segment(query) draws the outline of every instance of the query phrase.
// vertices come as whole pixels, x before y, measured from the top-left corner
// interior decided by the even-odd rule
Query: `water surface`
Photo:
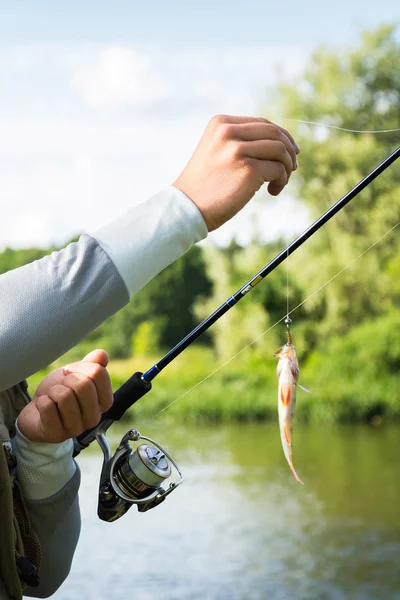
[[[83,526],[81,538],[69,579],[55,596],[55,600],[68,600],[79,597],[91,600],[132,598],[140,600],[400,600],[400,463],[399,452],[400,426],[336,426],[332,427],[298,426],[295,431],[294,462],[305,486],[295,482],[283,457],[276,425],[259,424],[209,427],[140,427],[142,433],[156,439],[170,451],[184,472],[185,482],[160,506],[142,515],[134,507],[116,523],[102,523],[96,516],[98,479],[102,458],[99,453],[85,452],[79,459],[82,471],[81,505]]]

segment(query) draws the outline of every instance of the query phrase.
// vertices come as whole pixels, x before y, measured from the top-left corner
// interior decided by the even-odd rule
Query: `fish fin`
[[[285,406],[289,406],[291,398],[292,398],[292,393],[291,386],[281,386],[280,389],[280,400],[284,407]]]
[[[288,433],[287,427],[285,426],[284,425],[283,430],[284,436],[287,444],[289,445],[287,446],[291,446],[291,442],[290,437]]]
[[[283,431],[284,437],[288,447],[289,453],[286,457],[291,471],[296,481],[304,485],[304,483],[300,478],[296,472],[293,465],[291,453],[291,434],[290,436],[287,428],[285,424],[283,427]]]
[[[292,464],[289,463],[290,468],[294,477],[297,482],[302,484],[303,486],[304,484],[304,483],[297,474]]]
[[[311,393],[311,391],[301,385],[297,383],[297,386],[305,392],[310,393]]]

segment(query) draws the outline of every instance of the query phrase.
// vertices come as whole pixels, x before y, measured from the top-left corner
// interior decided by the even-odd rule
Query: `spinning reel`
[[[183,482],[183,477],[179,467],[166,450],[153,440],[142,435],[135,429],[130,429],[123,437],[113,456],[106,437],[107,430],[114,422],[122,417],[126,410],[151,389],[151,383],[145,380],[142,373],[136,372],[115,392],[113,406],[103,415],[100,424],[75,438],[75,456],[96,439],[102,450],[104,459],[99,484],[98,515],[103,521],[113,522],[125,514],[133,504],[137,505],[139,512],[144,512],[158,505]],[[174,470],[177,478],[167,484]],[[144,441],[133,449],[130,443]]]
[[[98,515],[101,520],[111,522],[116,520],[126,513],[133,504],[137,505],[139,512],[144,512],[162,503],[168,495],[182,483],[183,477],[179,467],[165,449],[153,440],[142,435],[135,429],[129,430],[123,437],[113,456],[112,455],[104,432],[100,430],[97,434],[97,440],[103,452],[104,458],[99,487]],[[176,481],[170,482],[168,487],[161,487],[171,476],[172,471],[171,464],[179,477]],[[133,450],[129,442],[137,442],[141,440],[146,441]]]

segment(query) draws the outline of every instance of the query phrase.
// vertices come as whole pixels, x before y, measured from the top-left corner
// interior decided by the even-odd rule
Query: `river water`
[[[134,507],[116,523],[103,523],[96,517],[97,489],[102,457],[99,452],[86,451],[79,458],[83,478],[81,490],[82,533],[69,579],[53,597],[57,600],[80,598],[89,600],[279,600],[400,600],[400,426],[297,426],[294,433],[294,464],[305,485],[294,482],[283,456],[276,424],[206,427],[141,427],[141,433],[155,439],[169,450],[184,471],[185,481],[161,506],[141,515]]]

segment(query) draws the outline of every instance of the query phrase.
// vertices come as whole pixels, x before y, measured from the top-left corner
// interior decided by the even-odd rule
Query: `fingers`
[[[222,124],[239,124],[243,125],[254,124],[252,125],[263,124],[272,125],[280,130],[290,141],[293,145],[295,149],[296,154],[300,153],[300,148],[289,131],[284,128],[280,126],[276,125],[269,120],[263,117],[241,116],[236,116],[220,114],[213,117],[210,122],[213,126],[215,124],[218,126]]]
[[[284,128],[273,123],[267,119],[260,117],[248,117],[224,115],[218,115],[211,119],[211,125],[219,127],[223,126],[227,130],[228,136],[234,139],[251,141],[265,139],[274,139],[282,141],[286,147],[293,160],[293,170],[297,169],[297,162],[296,155],[300,153],[300,148],[290,133]]]
[[[287,131],[274,124],[265,122],[251,122],[232,126],[233,133],[237,135],[240,140],[251,142],[257,142],[257,144],[247,144],[247,148],[253,148],[251,156],[254,158],[267,159],[271,159],[270,155],[264,156],[263,153],[267,150],[269,145],[274,141],[276,142],[275,147],[282,145],[282,149],[278,152],[278,158],[285,149],[291,160],[291,171],[296,170],[298,165],[297,163],[296,152],[297,145]]]
[[[108,362],[108,354],[102,350],[95,350],[87,355],[83,360],[66,366],[63,370],[64,376],[60,384],[51,386],[46,396],[39,399],[38,410],[43,412],[48,427],[51,420],[56,421],[58,416],[65,434],[65,438],[77,436],[85,430],[96,426],[101,418],[101,414],[111,407],[113,400],[111,381],[106,366]],[[49,404],[48,399],[52,402],[53,406]]]
[[[64,439],[77,436],[85,430],[96,426],[101,418],[101,414],[111,406],[113,398],[110,378],[105,368],[95,363],[88,363],[82,361],[75,366],[75,371],[65,375],[61,384],[51,386],[47,394],[40,397],[35,400],[37,408],[41,416],[42,431],[49,431],[55,428],[64,430]]]
[[[292,143],[294,145],[296,154],[299,154],[300,152],[300,148],[292,136],[289,131],[282,127],[280,127],[282,133],[286,135]]]
[[[263,175],[263,181],[271,182],[267,189],[273,195],[279,194],[288,182],[293,170],[297,169],[298,165],[296,156],[300,149],[287,130],[261,117],[239,117],[224,115],[214,117],[215,124],[222,128],[224,142],[236,144],[236,157],[256,159],[258,166],[257,170]],[[286,173],[286,177],[280,164],[284,166]],[[259,161],[265,161],[264,165],[260,165]]]
[[[59,443],[78,435],[87,429],[94,427],[99,423],[102,413],[109,409],[113,402],[113,395],[110,377],[106,368],[108,361],[108,354],[102,350],[95,350],[87,355],[83,360],[52,371],[41,383],[38,387],[32,401],[20,412],[18,419],[18,424],[22,433],[29,439],[36,442],[53,443]]]
[[[39,443],[60,443],[67,439],[57,406],[46,394],[33,399],[21,412],[18,417],[18,426],[22,434],[30,440]]]
[[[294,169],[294,165],[293,160],[296,161],[295,156],[294,157],[289,153],[285,144],[279,140],[259,140],[255,141],[242,143],[244,155],[259,160],[279,162],[285,167],[287,177],[285,184],[286,185]],[[272,179],[266,179],[266,181],[270,181]]]
[[[37,402],[37,406],[42,418],[43,428],[45,424],[44,419],[46,418],[49,425],[51,420],[55,421],[59,420],[65,433],[67,438],[74,437],[86,429],[81,411],[73,390],[64,385],[55,385],[49,391],[48,395],[40,397]],[[56,410],[59,415],[57,420]],[[49,399],[52,404],[49,403]]]
[[[287,184],[288,180],[288,176],[286,168],[282,162],[271,160],[260,160],[254,159],[252,162],[255,170],[257,171],[264,182],[269,182],[268,191],[271,195],[276,196],[282,191]]]
[[[268,192],[273,196],[278,196],[283,190],[286,184],[282,186],[279,182],[275,181],[271,181],[268,185]]]
[[[108,353],[101,349],[96,349],[87,354],[83,359],[84,361],[97,363],[103,366],[103,367],[107,367],[109,358],[108,357]]]
[[[85,360],[68,365],[63,369],[65,377],[62,384],[70,386],[75,392],[78,397],[82,396],[82,403],[87,395],[87,389],[90,388],[97,394],[97,399],[101,412],[108,410],[112,404],[113,398],[111,382],[109,374],[106,368],[97,363],[89,362]],[[68,377],[73,374],[76,377]]]
[[[71,391],[70,403],[75,405],[79,413],[80,418],[75,423],[82,422],[82,429],[73,435],[77,435],[86,429],[94,427],[100,422],[102,412],[108,408],[103,408],[104,398],[99,397],[95,383],[91,378],[86,376],[81,373],[71,373],[64,378],[63,383],[64,387]],[[69,407],[66,407],[65,414],[66,418],[74,416],[68,412]],[[75,407],[73,412],[76,413]]]
[[[296,154],[299,154],[300,152],[300,148],[296,142],[295,141],[293,137],[288,130],[287,130],[281,126],[278,126],[281,131],[288,137],[293,144],[295,148],[296,152]],[[269,120],[264,118],[260,118],[260,120],[265,122],[269,124],[274,124]]]
[[[271,123],[266,119],[261,117],[245,116],[239,116],[220,114],[213,117],[212,116],[211,123],[215,123],[218,125],[222,123],[231,124],[241,124],[253,122],[253,123],[260,122],[266,122]]]

